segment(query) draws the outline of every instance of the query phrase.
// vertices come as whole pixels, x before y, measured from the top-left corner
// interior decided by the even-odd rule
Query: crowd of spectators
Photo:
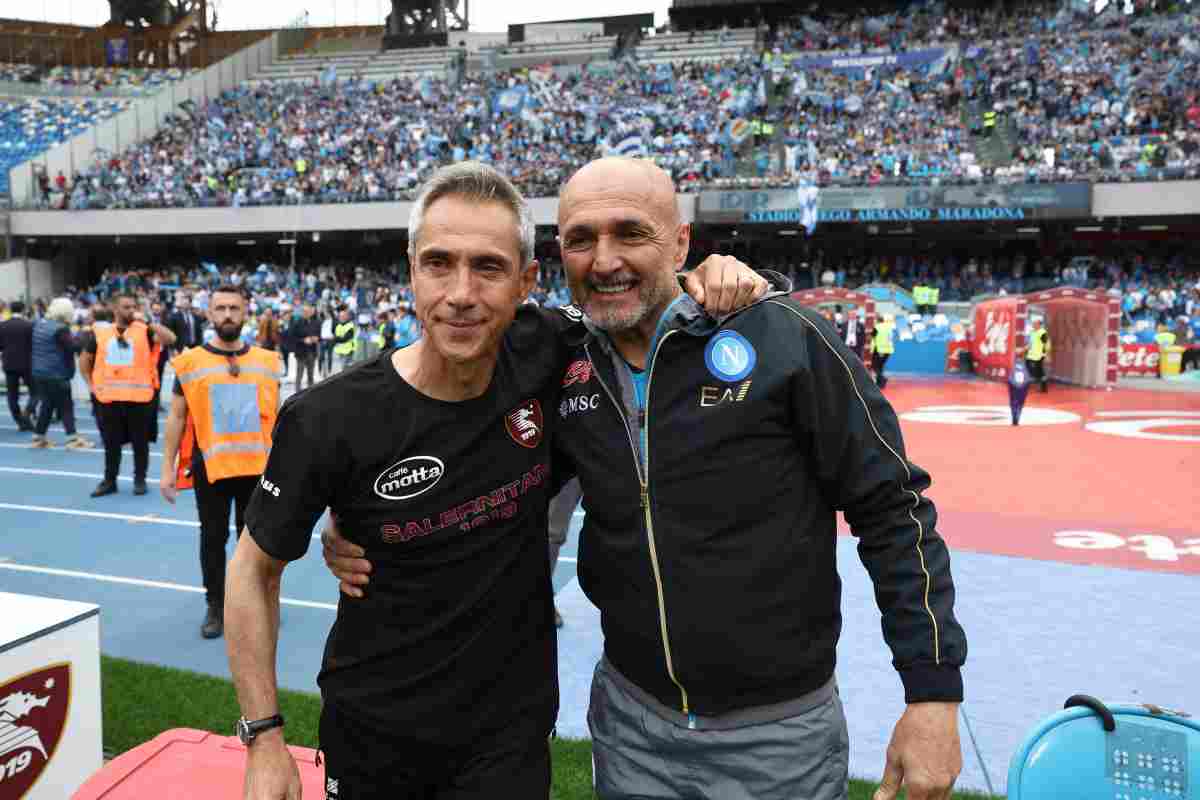
[[[155,93],[171,83],[182,79],[192,71],[178,68],[160,69],[150,69],[123,67],[81,67],[57,66],[44,70],[32,64],[4,62],[0,64],[0,82],[19,82],[36,84],[37,89],[53,93],[144,95]]]
[[[207,311],[210,294],[217,286],[230,284],[243,287],[249,299],[249,314],[243,329],[243,341],[289,353],[288,329],[291,323],[301,319],[304,305],[312,306],[321,322],[333,323],[344,308],[368,340],[379,336],[378,346],[402,346],[413,342],[421,333],[412,305],[413,299],[404,262],[380,267],[348,262],[286,267],[268,263],[219,265],[206,261],[193,267],[174,266],[156,269],[108,268],[94,285],[85,288],[69,287],[65,295],[75,304],[75,330],[87,329],[109,301],[119,293],[131,293],[155,320],[171,327],[171,315],[185,304],[201,314]],[[530,299],[546,307],[557,307],[570,302],[561,267],[551,262],[543,266],[538,284]],[[50,298],[39,298],[34,304],[35,314],[44,314]],[[0,318],[6,305],[0,301]],[[209,329],[204,336],[215,335]]]
[[[798,180],[855,185],[938,182],[1093,180],[1200,176],[1200,10],[1191,5],[1146,16],[1019,13],[950,10],[933,3],[906,16],[802,18],[759,33],[760,50],[725,61],[640,65],[630,57],[563,75],[542,68],[464,76],[455,84],[434,75],[377,82],[361,78],[247,84],[173,117],[151,138],[66,177],[65,192],[42,201],[63,208],[157,207],[410,200],[421,181],[440,165],[469,158],[488,161],[509,176],[528,197],[551,196],[575,169],[599,155],[615,152],[650,156],[671,173],[681,191],[695,191],[749,176],[770,185],[794,185]],[[806,51],[836,49],[848,54],[873,49],[902,54],[929,47],[940,48],[918,64],[830,69],[805,62]],[[1013,147],[994,164],[977,157],[980,135],[1002,133]]]

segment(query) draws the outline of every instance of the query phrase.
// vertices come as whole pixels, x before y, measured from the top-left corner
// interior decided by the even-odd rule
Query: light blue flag
[[[524,86],[518,86],[503,90],[497,93],[494,100],[495,107],[500,111],[512,113],[519,112],[525,104],[528,93],[528,88]]]
[[[818,219],[819,190],[817,186],[807,182],[802,182],[798,188],[799,223],[805,228],[808,235],[812,235],[817,225]]]

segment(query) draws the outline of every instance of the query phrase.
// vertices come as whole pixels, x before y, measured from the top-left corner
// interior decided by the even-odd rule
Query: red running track
[[[892,379],[886,393],[900,417],[909,459],[931,473],[934,483],[928,494],[939,511],[938,530],[953,549],[1072,563],[1200,575],[1200,393],[1123,390],[1090,390],[1053,386],[1049,393],[1030,392],[1020,427],[1010,425],[1004,384],[961,380],[931,381]],[[969,424],[965,421],[994,421],[991,425]],[[1051,416],[1065,421],[1047,425]]]

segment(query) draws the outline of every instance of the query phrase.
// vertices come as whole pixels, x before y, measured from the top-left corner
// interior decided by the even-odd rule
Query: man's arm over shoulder
[[[817,314],[790,301],[770,301],[792,318],[794,340],[801,342],[796,370],[794,396],[797,436],[812,452],[812,467],[830,504],[843,512],[859,542],[859,554],[874,584],[877,603],[882,613],[884,634],[905,687],[906,702],[962,700],[961,668],[967,652],[965,634],[953,613],[955,595],[947,546],[936,530],[936,509],[922,493],[930,486],[929,474],[907,460],[897,416],[860,361],[837,337],[833,326]]]

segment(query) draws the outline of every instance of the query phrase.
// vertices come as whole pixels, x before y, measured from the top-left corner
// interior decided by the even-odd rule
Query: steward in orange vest
[[[152,344],[149,339],[147,326],[139,321],[134,321],[121,333],[112,325],[102,327],[95,330],[96,346],[95,363],[92,373],[93,391],[100,403],[126,402],[149,403],[158,384],[156,365],[161,345],[157,340]]]
[[[187,424],[180,444],[176,477],[178,489],[193,488],[192,463],[197,446],[204,461],[207,480],[211,482],[233,477],[258,477],[264,471],[271,444],[271,435],[277,414],[282,373],[278,354],[258,347],[250,347],[240,354],[221,352],[202,346],[188,349],[172,360],[178,386],[187,403]]]
[[[244,527],[244,512],[265,468],[280,401],[280,386],[283,376],[279,354],[262,348],[241,344],[239,336],[245,319],[246,299],[238,288],[230,286],[213,291],[208,316],[219,338],[212,343],[188,349],[171,361],[176,377],[171,415],[168,421],[160,488],[165,499],[174,504],[178,489],[194,489],[200,525],[200,561],[208,608],[200,633],[205,639],[222,636],[226,546],[229,536],[230,509],[233,505],[238,535]]]
[[[80,357],[79,368],[97,400],[96,415],[104,445],[105,463],[104,479],[91,493],[92,498],[116,493],[123,444],[128,442],[132,445],[134,460],[134,495],[147,494],[146,477],[149,460],[149,441],[156,422],[157,407],[152,402],[159,383],[156,365],[161,348],[173,345],[176,339],[174,333],[161,324],[143,322],[137,319],[138,301],[131,295],[121,294],[113,300],[114,323],[110,325],[96,325],[94,331],[95,341],[88,344]]]

